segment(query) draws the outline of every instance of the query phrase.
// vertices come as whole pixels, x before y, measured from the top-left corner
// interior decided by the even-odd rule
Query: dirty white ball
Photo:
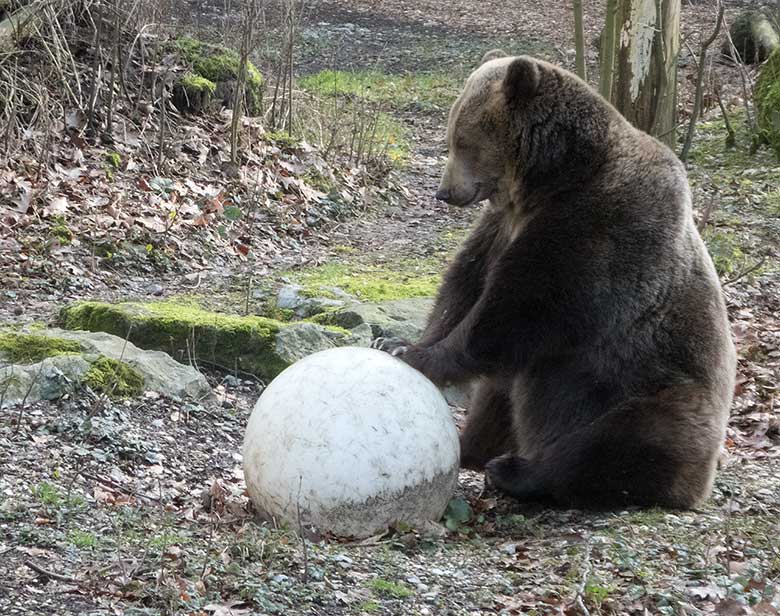
[[[315,353],[287,368],[264,391],[251,414],[244,441],[244,473],[249,494],[257,508],[298,530],[298,508],[304,525],[337,535],[361,538],[381,532],[396,521],[416,525],[440,518],[456,486],[459,464],[459,439],[448,406],[438,389],[422,374],[386,353],[366,348],[342,347]]]

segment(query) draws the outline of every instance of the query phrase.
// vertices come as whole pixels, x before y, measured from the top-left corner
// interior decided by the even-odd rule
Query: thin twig
[[[590,616],[590,612],[586,606],[583,599],[588,580],[590,576],[592,566],[590,561],[592,548],[590,540],[589,539],[586,543],[584,559],[583,560],[581,581],[579,585],[575,602],[577,606],[581,611],[583,616]]]
[[[299,489],[296,503],[297,515],[297,519],[300,537],[302,548],[304,568],[302,582],[307,584],[309,575],[308,568],[308,554],[306,540],[302,520],[300,505],[300,495],[302,484],[302,476],[299,476]]]
[[[723,287],[733,284],[739,280],[759,269],[763,266],[767,259],[767,255],[763,255],[756,263],[742,271],[736,275],[732,278],[721,283]]]
[[[31,561],[27,560],[24,565],[39,574],[51,579],[65,583],[74,584],[84,587],[89,587],[89,585],[82,581],[75,578],[55,573],[47,570],[37,565]]]
[[[703,89],[703,82],[706,60],[708,49],[715,40],[720,32],[723,23],[724,5],[722,0],[718,0],[718,11],[715,28],[710,36],[701,45],[698,63],[697,71],[694,103],[683,148],[680,154],[680,159],[684,162],[687,160],[692,143],[696,123],[701,110]]]

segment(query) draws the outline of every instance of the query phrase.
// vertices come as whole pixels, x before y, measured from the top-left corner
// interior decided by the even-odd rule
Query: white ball
[[[256,507],[297,530],[299,508],[303,524],[337,535],[362,538],[381,532],[397,521],[415,526],[441,517],[456,485],[459,465],[459,440],[448,406],[438,389],[420,373],[387,353],[366,348],[342,347],[315,353],[286,368],[263,392],[250,417],[244,441],[244,471],[248,492]]]

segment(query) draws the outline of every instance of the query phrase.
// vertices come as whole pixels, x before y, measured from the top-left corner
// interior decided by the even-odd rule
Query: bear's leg
[[[512,449],[513,445],[512,414],[511,403],[506,386],[491,379],[483,379],[475,388],[465,426],[460,434],[461,467],[476,470],[483,470],[488,461]]]
[[[562,436],[543,449],[537,458],[528,460],[509,454],[490,461],[487,466],[488,477],[496,487],[520,499],[550,498],[560,505],[587,508],[611,508],[632,505],[656,505],[674,508],[691,508],[709,494],[722,436],[720,420],[709,416],[709,406],[702,406],[704,396],[692,394],[687,400],[662,395],[659,399],[635,401],[609,412],[587,425]]]

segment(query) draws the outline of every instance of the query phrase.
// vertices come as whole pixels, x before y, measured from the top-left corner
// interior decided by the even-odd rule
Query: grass
[[[323,138],[322,130],[317,134],[309,134],[306,138],[327,148],[329,142],[354,144],[356,133],[360,142],[360,134],[371,151],[385,155],[395,164],[401,164],[408,158],[410,137],[407,128],[386,111],[407,109],[407,108],[440,110],[449,107],[456,97],[460,87],[460,81],[446,74],[387,74],[377,70],[348,71],[334,70],[326,70],[300,78],[299,84],[304,90],[325,101],[317,110],[323,118],[322,125],[336,131],[336,138]],[[316,127],[316,123],[304,123]]]
[[[329,289],[335,286],[363,301],[378,302],[419,297],[434,297],[440,283],[440,266],[422,262],[406,261],[392,267],[355,263],[333,263],[300,271],[292,276],[296,282],[302,285],[306,294],[312,296],[328,297],[333,295]]]
[[[769,149],[761,148],[756,153],[751,153],[752,135],[743,113],[741,109],[729,116],[736,135],[735,147],[726,147],[726,128],[722,118],[698,124],[688,174],[694,193],[694,203],[700,212],[707,207],[710,199],[718,199],[702,234],[721,278],[729,279],[757,263],[759,259],[776,240],[780,227],[780,167]],[[767,262],[761,270],[757,270],[754,275],[778,265]]]
[[[358,97],[374,102],[385,103],[394,108],[401,108],[416,104],[425,107],[441,108],[450,106],[457,96],[462,83],[448,75],[440,74],[388,74],[375,70],[350,71],[332,70],[326,70],[306,76],[299,80],[301,87],[322,96],[330,96],[346,98]]]
[[[80,549],[88,549],[96,547],[98,543],[97,537],[92,533],[76,529],[73,529],[68,535],[68,542]]]
[[[413,591],[403,584],[390,581],[379,578],[376,578],[370,582],[370,587],[372,591],[380,597],[392,599],[404,599],[413,595]]]

